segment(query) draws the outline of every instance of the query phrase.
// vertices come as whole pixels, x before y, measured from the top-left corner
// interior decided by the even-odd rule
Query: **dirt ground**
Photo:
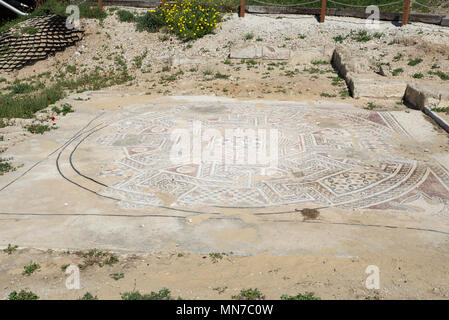
[[[234,98],[239,101],[258,100],[262,103],[279,100],[305,103],[313,107],[320,101],[337,105],[343,101],[364,112],[391,112],[414,138],[394,138],[391,142],[395,152],[402,157],[425,164],[438,161],[448,168],[448,135],[418,111],[408,109],[397,99],[353,99],[347,95],[346,86],[328,61],[300,64],[282,61],[228,59],[231,47],[254,43],[295,50],[316,49],[331,53],[337,44],[335,37],[342,36],[346,47],[369,57],[373,74],[382,65],[391,70],[404,69],[390,78],[447,84],[429,71],[449,72],[448,40],[449,29],[422,24],[412,24],[403,29],[388,23],[381,23],[379,35],[364,43],[353,37],[365,26],[358,19],[330,17],[326,24],[320,25],[313,16],[266,16],[248,15],[244,20],[230,14],[214,35],[210,35],[189,44],[175,39],[161,40],[162,33],[137,33],[133,24],[119,22],[113,13],[102,23],[92,20],[83,20],[86,33],[82,41],[51,58],[10,74],[0,74],[9,82],[49,72],[48,83],[52,82],[52,76],[62,71],[68,76],[76,76],[100,66],[115,68],[115,57],[122,57],[135,81],[97,93],[73,93],[62,101],[73,105],[75,112],[66,116],[55,116],[58,129],[41,136],[34,136],[22,127],[29,123],[47,121],[52,112],[48,109],[34,119],[9,119],[9,126],[0,129],[4,139],[0,146],[18,169],[0,177],[2,187],[19,177],[35,163],[42,160],[40,167],[15,184],[2,191],[0,241],[3,250],[9,243],[21,246],[13,253],[0,252],[0,299],[6,299],[11,291],[31,290],[42,299],[76,299],[89,292],[101,299],[119,299],[122,293],[138,290],[143,293],[168,288],[174,297],[189,299],[229,299],[243,289],[257,288],[269,299],[278,299],[284,294],[293,295],[310,292],[323,299],[447,299],[449,295],[449,272],[447,265],[449,255],[447,202],[417,193],[410,199],[400,199],[395,205],[406,206],[408,210],[323,208],[318,218],[307,221],[290,212],[263,220],[245,212],[220,212],[230,221],[212,222],[211,214],[187,215],[177,222],[147,218],[147,214],[168,214],[165,210],[142,208],[129,209],[109,203],[64,182],[56,171],[54,150],[65,143],[92,118],[103,111],[115,121],[120,112],[132,114],[139,105],[149,100],[180,96],[201,96]],[[63,269],[69,264],[82,265],[86,262],[85,253],[96,248],[117,254],[118,262],[100,267],[98,261],[82,269],[80,275],[81,289],[68,290],[64,284],[68,276]],[[369,275],[365,271],[372,264],[380,269],[380,289],[366,289],[365,282]],[[93,170],[104,160],[101,156],[93,165],[83,162],[94,149],[88,145],[80,159],[84,170]],[[28,276],[21,273],[29,262],[39,263],[40,269]],[[106,212],[110,215],[127,213],[138,216],[131,223],[124,217],[95,217]],[[61,171],[67,170],[69,161],[66,153]],[[424,61],[409,67],[410,60],[419,58]],[[76,66],[75,75],[68,72],[66,66]],[[374,162],[375,152],[362,159]],[[423,79],[414,79],[416,73],[423,73]],[[332,121],[324,119],[320,125],[325,126]],[[250,40],[244,38],[247,33],[254,35]],[[350,159],[361,155],[354,151]]]
[[[100,299],[120,299],[122,293],[136,291],[143,293],[156,292],[167,287],[173,296],[185,299],[230,299],[244,289],[257,288],[264,294],[266,299],[278,299],[285,294],[294,296],[300,293],[313,292],[315,296],[324,299],[448,299],[449,289],[447,285],[448,272],[445,263],[447,252],[447,240],[444,246],[445,254],[439,254],[432,250],[416,250],[413,255],[406,252],[400,255],[387,250],[383,253],[361,257],[304,256],[275,256],[271,255],[241,256],[229,254],[215,260],[207,254],[184,254],[175,252],[146,255],[135,255],[131,254],[119,256],[119,262],[111,266],[90,266],[80,272],[80,289],[67,289],[65,284],[69,275],[61,269],[68,264],[78,265],[84,261],[80,253],[48,251],[33,249],[23,249],[9,255],[5,253],[0,254],[1,273],[0,278],[2,298],[6,298],[11,291],[21,289],[30,290],[35,293],[42,299],[78,299],[88,292]],[[365,283],[370,273],[365,270],[374,263],[380,270],[380,290],[366,289]],[[28,276],[22,275],[23,267],[31,261],[40,264],[41,269]],[[114,281],[113,274],[123,274],[123,278]]]

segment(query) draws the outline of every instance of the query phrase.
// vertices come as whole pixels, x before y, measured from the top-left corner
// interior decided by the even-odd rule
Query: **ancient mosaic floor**
[[[126,115],[84,132],[69,148],[72,173],[79,176],[77,182],[81,188],[92,191],[92,182],[100,188],[97,196],[118,200],[123,208],[136,208],[155,206],[182,210],[192,208],[200,212],[206,212],[213,207],[248,208],[263,208],[290,205],[312,204],[317,207],[362,208],[408,210],[410,202],[423,198],[442,204],[446,211],[449,198],[449,174],[445,166],[430,158],[412,159],[404,154],[393,141],[410,138],[409,134],[399,123],[393,113],[370,111],[344,105],[319,103],[314,105],[296,102],[239,102],[235,101],[205,102],[191,100],[160,110],[150,103],[135,105]],[[183,129],[192,131],[194,121],[201,123],[201,130],[214,129],[222,133],[227,129],[251,129],[278,130],[278,160],[276,167],[255,163],[224,163],[220,161],[210,161],[174,163],[170,157],[174,142],[172,134],[175,130]],[[86,172],[77,165],[77,160],[89,157],[95,145],[100,147],[110,156],[93,161]],[[226,151],[225,145],[230,141],[225,138],[221,139],[215,138],[203,139],[201,146],[206,150],[214,146]],[[237,146],[248,153],[248,142]]]

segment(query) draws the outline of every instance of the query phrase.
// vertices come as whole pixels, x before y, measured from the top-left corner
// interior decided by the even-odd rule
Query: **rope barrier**
[[[262,1],[258,0],[251,0],[254,2],[262,4],[275,6],[282,7],[289,7],[305,5],[311,4],[319,2],[321,2],[321,0],[316,0],[308,2],[299,3],[291,4],[283,4],[267,2]]]
[[[344,6],[360,8],[365,8],[369,6],[370,5],[354,5],[346,3],[343,3],[332,0],[328,0],[328,2],[334,3],[339,5]],[[401,0],[402,1],[398,1],[386,4],[372,4],[378,7],[391,6],[389,5],[401,4],[404,2]]]
[[[417,1],[414,1],[413,4],[417,4],[418,5],[434,11],[440,12],[441,11],[445,12],[449,12],[449,9],[438,8],[431,6],[426,5],[421,3]]]

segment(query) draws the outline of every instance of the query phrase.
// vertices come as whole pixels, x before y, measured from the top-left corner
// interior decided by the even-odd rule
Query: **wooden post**
[[[324,23],[325,21],[326,8],[327,4],[325,3],[328,1],[324,0],[321,0],[322,6],[321,6],[320,23]]]
[[[243,18],[245,15],[245,0],[241,0],[240,10],[239,15],[239,17]]]
[[[163,8],[164,8],[166,0],[161,0],[160,7]]]
[[[408,24],[410,9],[410,0],[404,0],[404,8],[402,20],[402,26],[406,25]]]
[[[98,5],[100,9],[103,9],[103,0],[98,0]]]

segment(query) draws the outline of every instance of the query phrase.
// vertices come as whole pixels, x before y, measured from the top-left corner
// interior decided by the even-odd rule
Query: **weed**
[[[442,80],[449,80],[449,74],[443,73],[445,72],[440,71],[434,72],[430,71],[427,73],[431,75],[435,75],[437,76]]]
[[[2,158],[0,158],[0,176],[1,176],[6,173],[10,171],[14,171],[17,169],[8,161],[12,159],[10,158],[6,159]]]
[[[337,36],[336,36],[332,39],[336,42],[341,43],[348,38],[346,37],[348,36],[339,35]]]
[[[369,102],[365,108],[365,109],[372,110],[377,107],[376,106],[374,103],[370,102]]]
[[[257,288],[253,289],[249,288],[251,289],[242,289],[238,295],[232,296],[232,299],[239,300],[263,300],[266,298],[265,297]]]
[[[61,270],[65,272],[66,270],[70,265],[71,264],[65,264],[61,266]]]
[[[316,60],[312,61],[312,64],[315,65],[326,65],[330,64],[330,62],[323,60]]]
[[[438,108],[432,108],[432,111],[445,113],[449,115],[449,107],[442,107]]]
[[[15,245],[8,244],[8,247],[4,249],[3,248],[3,252],[8,254],[9,255],[15,252],[18,247],[19,246]]]
[[[322,97],[326,97],[331,98],[336,97],[336,95],[325,93],[320,93],[321,98]]]
[[[401,60],[403,56],[401,53],[399,53],[393,57],[393,61],[397,62]]]
[[[33,134],[42,134],[45,132],[49,131],[53,129],[54,128],[47,125],[38,124],[34,124],[32,125],[26,126],[27,131],[28,131]]]
[[[252,40],[254,38],[254,34],[250,33],[246,33],[248,34],[245,34],[244,39],[247,40]]]
[[[142,65],[143,61],[146,57],[148,53],[147,49],[146,48],[142,54],[135,57],[134,57],[133,61],[136,68],[140,69]]]
[[[88,253],[78,252],[77,254],[82,256],[84,260],[83,259],[83,263],[79,264],[78,266],[81,270],[85,269],[90,266],[97,265],[102,268],[105,265],[111,265],[116,263],[119,261],[117,256],[111,253],[100,251],[102,250],[93,249],[87,252]]]
[[[162,288],[159,292],[152,292],[149,294],[142,294],[138,291],[126,292],[121,295],[122,300],[174,300],[171,296],[170,290],[166,288]]]
[[[421,79],[425,76],[421,73],[414,73],[412,77],[416,79]]]
[[[231,76],[230,75],[224,74],[220,74],[222,73],[218,72],[215,74],[215,78],[218,79],[227,79]]]
[[[18,293],[15,291],[11,292],[8,297],[8,300],[37,300],[40,298],[36,294],[31,291],[26,291],[22,290]]]
[[[218,294],[220,294],[224,293],[227,288],[228,287],[216,287],[212,289],[218,292]]]
[[[110,274],[111,278],[117,281],[118,280],[122,279],[123,277],[124,279],[124,273],[113,273],[115,274]]]
[[[307,293],[303,294],[299,293],[295,296],[285,295],[285,294],[281,296],[281,300],[322,300],[318,297],[316,297],[315,298],[314,293]]]
[[[403,69],[401,68],[397,68],[393,70],[392,73],[393,76],[397,76],[399,74],[403,72]]]
[[[372,36],[365,30],[362,30],[355,34],[352,39],[358,42],[367,42],[371,40],[372,40]]]
[[[64,116],[68,113],[70,113],[74,112],[71,105],[67,103],[64,103],[61,105],[62,109],[58,107],[54,106],[52,109],[52,111],[53,111],[58,114],[58,115],[62,113]]]
[[[295,209],[295,211],[298,211],[303,215],[304,221],[309,220],[313,220],[317,219],[320,213],[317,209],[303,208],[305,209],[299,209],[301,210]]]
[[[171,37],[167,34],[162,34],[164,35],[161,35],[158,37],[160,41],[165,42],[163,41],[168,41],[170,38]]]
[[[124,22],[132,22],[136,21],[136,17],[135,17],[134,13],[131,12],[127,10],[122,10],[124,9],[116,11],[116,15],[118,16],[119,21]]]
[[[217,263],[220,260],[222,260],[224,255],[227,255],[223,253],[210,253],[209,256],[211,259],[213,263]]]
[[[39,264],[31,262],[29,264],[24,266],[24,270],[22,274],[25,275],[29,276],[33,273],[41,268]]]
[[[415,58],[417,59],[413,59],[409,60],[408,65],[411,66],[415,66],[421,63],[424,60],[421,58]]]
[[[98,300],[98,297],[97,296],[93,296],[91,293],[87,292],[81,297],[77,299],[80,300]]]

